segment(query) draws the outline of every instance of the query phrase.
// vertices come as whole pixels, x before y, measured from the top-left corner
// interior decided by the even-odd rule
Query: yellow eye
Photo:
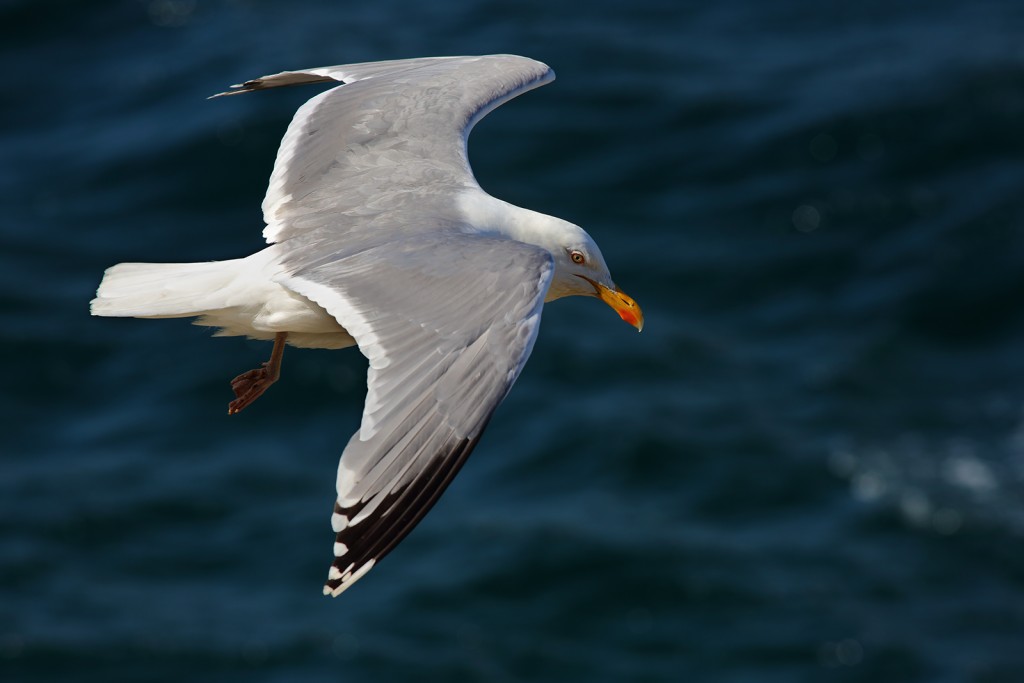
[[[586,260],[583,253],[578,250],[570,250],[570,257],[573,262],[577,264],[584,264]]]

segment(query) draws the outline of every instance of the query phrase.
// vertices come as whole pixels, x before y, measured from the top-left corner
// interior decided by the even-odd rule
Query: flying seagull
[[[284,346],[337,349],[356,345],[369,362],[368,389],[360,426],[343,451],[337,475],[337,496],[331,520],[336,537],[324,593],[335,597],[364,575],[411,531],[438,499],[476,445],[488,421],[520,373],[535,343],[544,302],[572,295],[597,296],[640,331],[644,316],[635,302],[615,286],[597,243],[579,226],[495,199],[480,188],[468,163],[466,140],[474,124],[489,111],[515,96],[553,80],[553,71],[547,65],[517,55],[412,59],[334,66],[284,72],[248,81],[214,97],[294,85],[339,82],[300,106],[281,143],[262,207],[268,247],[245,258],[215,262],[166,264],[124,263],[108,268],[91,304],[92,315],[147,318],[197,317],[196,324],[218,328],[217,336],[239,335],[274,342],[269,362],[232,380],[231,415],[252,404],[280,375]]]

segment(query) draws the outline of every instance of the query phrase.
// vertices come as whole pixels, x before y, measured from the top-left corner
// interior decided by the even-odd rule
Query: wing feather
[[[263,205],[266,241],[274,243],[319,227],[325,212],[353,217],[394,209],[399,203],[410,201],[420,206],[429,205],[440,186],[454,189],[477,185],[468,162],[465,142],[474,124],[487,113],[513,97],[553,80],[554,73],[546,64],[514,55],[427,58],[333,66],[281,73],[247,81],[221,96],[285,86],[334,81],[345,84],[316,95],[299,108],[283,137]]]
[[[553,273],[552,257],[544,249],[512,241],[476,235],[435,233],[359,251],[326,264],[310,251],[311,267],[304,267],[302,251],[290,253],[290,273],[280,278],[281,283],[326,308],[353,336],[369,360],[368,393],[360,429],[350,439],[339,464],[336,502],[332,523],[336,531],[336,555],[324,591],[335,596],[363,575],[408,533],[436,501],[478,441],[484,427],[522,369],[536,338],[543,301]]]
[[[277,74],[247,81],[228,94],[321,82],[345,83],[312,97],[297,111],[281,143],[263,206],[266,238],[281,269],[276,281],[325,308],[352,336],[369,362],[367,396],[359,430],[350,438],[339,464],[333,524],[337,542],[325,592],[336,596],[373,567],[419,522],[458,472],[525,363],[536,337],[544,298],[552,278],[552,255],[538,247],[473,233],[455,198],[467,190],[481,192],[468,163],[466,141],[474,124],[489,111],[517,95],[554,79],[552,70],[540,62],[507,54],[481,57],[432,58],[334,66]]]

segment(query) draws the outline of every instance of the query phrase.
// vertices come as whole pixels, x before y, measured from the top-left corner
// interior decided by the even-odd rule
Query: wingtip
[[[343,573],[338,569],[336,565],[332,565],[329,574],[329,579],[323,587],[323,592],[324,596],[337,597],[351,586],[369,571],[376,563],[376,559],[371,559],[363,565],[353,572],[352,565]]]
[[[258,89],[262,82],[262,79],[254,79],[237,84],[232,84],[229,90],[217,93],[208,97],[207,100],[225,96],[229,96],[241,94]]]
[[[207,97],[208,100],[226,96],[230,96],[239,94],[249,91],[245,89],[244,90],[244,86],[240,84],[237,84],[230,86],[233,89],[226,91],[220,92]]]

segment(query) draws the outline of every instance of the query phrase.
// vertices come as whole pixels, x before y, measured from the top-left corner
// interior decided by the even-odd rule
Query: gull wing
[[[465,142],[474,124],[489,111],[515,96],[552,80],[555,73],[545,64],[512,54],[487,56],[426,58],[344,65],[285,72],[248,81],[221,95],[230,95],[276,87],[333,81],[345,83],[311,98],[297,111],[282,141],[262,207],[266,226],[263,235],[270,244],[322,227],[325,213],[338,217],[334,229],[344,231],[372,214],[409,202],[433,203],[438,192],[477,186],[468,162]]]
[[[368,390],[360,428],[349,441],[340,461],[332,526],[336,534],[335,557],[323,592],[336,596],[361,577],[406,536],[434,504],[474,448],[494,410],[504,398],[525,363],[537,335],[543,303],[553,272],[553,258],[543,249],[515,241],[436,230],[406,239],[325,254],[320,246],[289,252],[282,262],[291,272],[278,281],[323,307],[355,338],[362,353],[369,359]]]

